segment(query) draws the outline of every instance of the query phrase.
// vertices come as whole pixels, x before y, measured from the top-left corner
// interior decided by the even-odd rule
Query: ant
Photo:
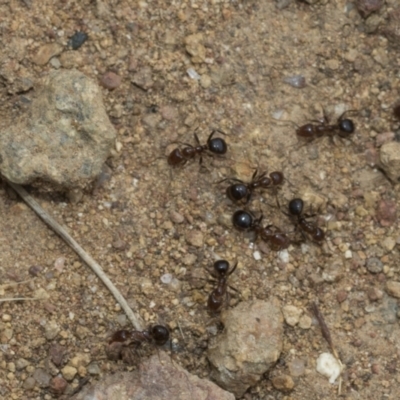
[[[219,313],[224,305],[228,303],[228,286],[232,289],[236,290],[228,285],[228,280],[229,276],[234,272],[237,267],[238,263],[235,264],[231,270],[230,265],[228,261],[224,260],[217,260],[213,266],[214,270],[209,272],[216,280],[217,286],[213,289],[208,298],[207,305],[208,310],[212,313]]]
[[[263,227],[261,223],[263,218],[262,214],[259,219],[255,219],[251,213],[243,210],[239,210],[234,213],[232,218],[233,224],[238,230],[246,231],[251,230],[255,232],[256,236],[260,236],[262,241],[268,242],[273,250],[278,251],[288,248],[291,243],[291,241],[286,234],[282,232],[279,228],[274,225],[268,225]]]
[[[296,131],[297,136],[312,141],[325,135],[333,136],[335,134],[342,138],[348,138],[355,130],[355,126],[352,120],[344,117],[346,113],[357,111],[355,110],[347,110],[337,119],[337,123],[332,125],[329,122],[328,118],[324,112],[323,121],[313,121],[319,123],[317,124],[308,123],[297,128]]]
[[[205,145],[201,145],[198,137],[195,131],[194,135],[197,146],[195,146],[185,143],[180,143],[186,146],[182,148],[178,147],[171,151],[168,157],[168,164],[175,167],[175,166],[184,165],[188,160],[193,159],[196,155],[200,155],[199,163],[202,164],[202,154],[207,151],[214,154],[221,155],[225,154],[227,151],[227,145],[224,139],[220,138],[213,138],[214,134],[218,132],[224,135],[226,134],[219,130],[213,130],[210,134]]]
[[[275,189],[284,182],[284,176],[282,172],[278,171],[271,172],[269,176],[266,176],[267,172],[264,172],[258,175],[258,170],[256,169],[252,176],[251,182],[246,183],[239,179],[235,178],[226,178],[217,183],[220,183],[225,181],[229,181],[238,182],[229,186],[226,190],[227,197],[233,202],[237,202],[241,201],[245,198],[245,205],[249,202],[252,196],[254,190],[258,188],[267,189],[271,188]]]
[[[288,206],[289,214],[284,213],[292,218],[297,219],[297,224],[304,238],[306,234],[310,236],[313,241],[319,243],[323,241],[325,237],[325,232],[314,223],[307,220],[307,218],[313,217],[315,215],[308,215],[303,213],[304,209],[304,201],[300,198],[295,198],[290,201]]]
[[[143,331],[135,330],[119,330],[114,333],[109,340],[106,351],[109,359],[114,360],[122,359],[126,362],[131,363],[132,357],[131,345],[137,349],[141,344],[145,342],[154,344],[156,346],[162,346],[168,342],[170,335],[169,330],[166,326],[160,325],[154,325]]]

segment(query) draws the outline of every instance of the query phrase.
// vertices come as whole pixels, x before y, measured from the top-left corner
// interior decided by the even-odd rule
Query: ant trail
[[[137,330],[141,330],[141,324],[138,317],[137,317],[129,306],[126,300],[105,273],[99,264],[74,240],[65,229],[48,214],[27,192],[23,187],[7,180],[7,182],[20,196],[37,214],[46,224],[50,226],[53,231],[59,235],[77,254],[93,271],[100,279],[113,295],[122,308],[133,325]]]

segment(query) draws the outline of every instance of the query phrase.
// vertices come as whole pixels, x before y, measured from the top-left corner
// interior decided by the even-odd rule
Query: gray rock
[[[0,131],[0,171],[6,178],[15,183],[22,184],[32,183],[39,187],[43,186],[43,182],[49,182],[61,188],[84,187],[100,173],[103,164],[109,154],[115,139],[115,131],[108,118],[102,101],[100,89],[94,82],[77,70],[52,72],[42,80],[28,111],[22,115],[16,122],[10,123]]]
[[[33,377],[39,386],[39,387],[44,388],[48,387],[50,384],[51,376],[48,372],[41,368],[38,368],[34,371],[33,376]]]
[[[208,351],[208,358],[213,368],[211,376],[220,386],[241,397],[248,388],[256,383],[266,371],[270,369],[278,359],[282,350],[283,342],[283,319],[278,300],[274,299],[269,302],[258,300],[250,302],[242,302],[235,308],[222,312],[221,319],[225,327],[224,332],[216,339],[214,343],[210,343]]]
[[[213,400],[234,400],[234,396],[218,387],[213,383],[209,381],[201,379],[189,373],[178,365],[164,352],[160,352],[159,356],[156,354],[149,359],[144,361],[137,370],[130,372],[124,372],[102,377],[102,380],[91,386],[86,387],[78,394],[70,400],[85,400],[91,398],[103,398],[109,400],[128,400],[135,399],[158,400],[185,400],[189,399],[194,400],[200,400],[204,399]]]
[[[367,259],[366,263],[366,267],[368,271],[375,274],[383,271],[383,264],[378,258],[374,257],[371,257]]]
[[[400,143],[396,142],[390,142],[384,144],[380,149],[380,158],[381,166],[385,172],[389,179],[396,183],[400,177]]]

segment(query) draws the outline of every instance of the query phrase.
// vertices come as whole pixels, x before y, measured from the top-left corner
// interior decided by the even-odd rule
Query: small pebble
[[[111,71],[104,73],[100,79],[100,84],[104,87],[110,90],[112,90],[120,86],[122,79],[120,76],[115,73]]]
[[[39,275],[42,270],[42,267],[37,265],[36,265],[29,267],[29,273],[30,275],[35,277]]]
[[[52,378],[50,382],[50,388],[51,392],[55,394],[55,395],[59,395],[63,394],[68,385],[68,383],[64,378],[57,376],[53,378]]]
[[[35,55],[32,60],[36,65],[43,66],[47,64],[50,60],[53,57],[60,54],[63,50],[63,46],[57,43],[53,42],[54,43],[48,43],[42,46]]]
[[[197,247],[202,247],[204,243],[204,236],[201,231],[195,230],[193,230],[189,232],[186,237],[186,241],[191,245]]]
[[[68,43],[69,46],[72,47],[73,50],[76,50],[80,48],[88,39],[88,34],[84,32],[77,31],[70,39]]]
[[[172,210],[170,213],[170,218],[173,223],[175,223],[180,224],[184,222],[184,216],[183,216],[179,213],[176,211]]]
[[[382,299],[383,295],[383,292],[380,290],[376,288],[372,287],[373,288],[369,288],[367,291],[368,298],[372,301],[376,301]]]
[[[378,205],[376,212],[376,216],[382,226],[389,226],[393,224],[397,219],[397,207],[395,202],[391,200],[381,200]]]
[[[341,303],[346,300],[348,296],[348,292],[345,290],[340,290],[339,292],[338,290],[337,296],[336,294],[337,300],[340,304]]]
[[[306,85],[306,80],[304,76],[300,75],[295,75],[291,76],[284,78],[284,82],[287,83],[293,87],[298,88],[304,88]]]
[[[400,298],[400,282],[394,281],[388,281],[386,285],[386,292],[391,296],[396,298]]]
[[[387,237],[383,240],[382,245],[385,249],[389,251],[393,250],[396,245],[396,241],[391,237]]]
[[[375,274],[383,271],[383,264],[378,258],[372,257],[370,258],[368,258],[366,262],[366,267],[368,271]]]
[[[317,364],[316,368],[317,372],[329,378],[329,381],[332,385],[339,376],[340,376],[341,372],[341,366],[337,360],[332,354],[328,353],[322,353],[317,360]]]
[[[76,368],[68,365],[61,369],[61,373],[62,372],[64,378],[68,381],[69,381],[73,380],[78,371],[77,370]]]
[[[305,361],[299,358],[295,358],[288,364],[289,370],[292,376],[297,377],[304,375],[305,371]]]
[[[262,258],[260,253],[259,251],[255,251],[254,253],[253,251],[253,256],[256,261],[262,260],[260,259]]]
[[[39,386],[39,387],[44,388],[48,387],[50,384],[51,376],[48,372],[41,368],[36,368],[33,374],[33,377]]]
[[[299,322],[300,316],[302,315],[303,311],[299,308],[292,305],[287,305],[282,308],[283,315],[286,323],[290,326],[294,326],[298,324]]]
[[[312,318],[305,314],[303,314],[300,318],[299,323],[300,324],[298,324],[301,329],[305,329],[306,330],[311,328],[312,322]]]
[[[94,362],[87,367],[88,374],[89,373],[91,375],[100,375],[101,371],[100,367],[99,367],[98,363]]]
[[[12,319],[11,315],[7,314],[3,314],[2,317],[2,321],[5,322],[10,322]]]
[[[26,390],[31,390],[35,388],[36,382],[34,378],[33,377],[29,377],[24,381],[23,386],[23,388]]]
[[[285,249],[283,250],[278,252],[278,256],[283,263],[288,263],[289,261],[289,254],[287,249]]]
[[[65,266],[65,261],[67,260],[63,257],[58,257],[60,258],[57,258],[54,264],[54,269],[59,272],[62,272]]]
[[[282,375],[276,376],[272,378],[272,383],[275,388],[280,391],[287,392],[293,390],[294,386],[294,382],[291,376],[283,374]]]

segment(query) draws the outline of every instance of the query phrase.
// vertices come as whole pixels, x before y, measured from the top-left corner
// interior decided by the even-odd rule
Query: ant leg
[[[229,273],[228,274],[227,276],[230,276],[235,270],[237,268],[238,262],[236,262],[236,263]]]
[[[194,134],[195,140],[198,145],[200,145],[200,141],[196,132],[194,132]]]
[[[216,184],[221,183],[225,181],[232,181],[240,183],[245,183],[241,180],[236,178],[226,178],[221,180],[215,183],[218,183]]]
[[[350,113],[348,112],[354,113],[358,113],[359,111],[360,110],[351,109],[349,110],[344,111],[340,116],[339,115],[338,121],[341,121],[346,113]]]

